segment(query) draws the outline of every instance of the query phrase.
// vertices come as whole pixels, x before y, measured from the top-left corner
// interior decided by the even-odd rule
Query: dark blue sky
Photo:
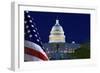
[[[48,42],[49,40],[49,35],[52,27],[55,23],[56,19],[59,19],[60,24],[63,28],[65,33],[66,38],[66,42],[70,43],[71,41],[75,41],[77,43],[82,43],[89,42],[90,40],[90,14],[86,14],[72,13],[63,13],[47,12],[38,12],[30,11],[30,15],[34,18],[34,22],[36,23],[38,30],[40,34],[40,36],[42,40],[42,42]]]

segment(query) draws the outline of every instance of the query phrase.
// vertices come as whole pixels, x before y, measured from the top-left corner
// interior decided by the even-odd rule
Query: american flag
[[[34,20],[31,16],[30,12],[28,11],[24,11],[24,61],[43,61],[48,60],[48,58],[46,54],[43,49],[42,42],[37,29],[36,27],[36,23],[35,25]]]

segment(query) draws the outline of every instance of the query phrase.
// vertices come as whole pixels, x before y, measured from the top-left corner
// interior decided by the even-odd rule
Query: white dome
[[[57,32],[60,33],[64,33],[63,29],[60,25],[57,25],[53,26],[53,27],[51,31],[51,33]]]
[[[65,37],[64,32],[62,27],[59,23],[59,20],[56,20],[56,24],[52,27],[49,38],[49,42],[51,43],[58,42],[65,42]]]
[[[64,32],[62,26],[60,26],[59,21],[60,20],[56,20],[56,23],[52,28],[50,33],[53,34],[60,34],[58,35],[62,34],[63,36]]]

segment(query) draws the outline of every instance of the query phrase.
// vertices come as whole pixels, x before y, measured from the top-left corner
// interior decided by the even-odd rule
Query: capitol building
[[[65,35],[66,31],[65,33],[64,30],[62,26],[60,25],[60,21],[57,19],[55,22],[54,26],[51,28],[50,34],[48,38],[49,38],[49,42],[48,43],[44,43],[43,45],[45,49],[45,51],[48,56],[50,60],[55,60],[66,59],[70,59],[69,55],[70,53],[74,53],[76,49],[80,48],[80,45],[75,43],[75,41],[72,41],[72,43],[67,43],[66,39],[67,37]]]

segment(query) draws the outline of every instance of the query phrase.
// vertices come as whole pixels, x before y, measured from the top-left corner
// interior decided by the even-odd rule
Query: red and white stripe
[[[25,41],[24,43],[25,49],[24,48],[25,55],[24,56],[24,60],[29,61],[43,61],[48,60],[48,58],[46,54],[40,46],[34,43],[29,41]]]

